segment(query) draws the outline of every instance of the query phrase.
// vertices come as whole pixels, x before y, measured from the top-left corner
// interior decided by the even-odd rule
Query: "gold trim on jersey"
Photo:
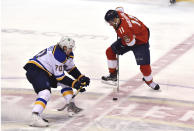
[[[66,59],[63,63],[64,64],[65,64],[67,60],[67,56]]]
[[[64,75],[58,78],[56,78],[59,82],[61,80],[66,76]]]
[[[39,63],[34,60],[30,60],[30,61],[27,62],[33,64],[34,64],[38,67],[45,71],[50,75],[48,76],[52,76],[52,74],[41,65]]]
[[[52,52],[53,56],[54,56],[57,46],[58,45],[55,45]],[[65,64],[67,60],[67,56],[65,59],[66,60],[61,63]]]
[[[52,53],[54,56],[55,51],[57,46],[55,45],[53,49]]]

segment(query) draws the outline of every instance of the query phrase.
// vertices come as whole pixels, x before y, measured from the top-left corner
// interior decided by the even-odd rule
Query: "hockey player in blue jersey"
[[[61,92],[66,101],[67,107],[67,111],[70,112],[77,114],[78,113],[82,110],[81,108],[77,107],[73,101],[70,101],[72,96],[73,96],[73,89],[71,88],[77,89],[77,90],[81,88],[80,92],[84,92],[85,90],[84,86],[85,87],[89,85],[90,83],[90,79],[81,73],[77,67],[75,65],[73,59],[74,57],[73,50],[75,47],[75,41],[72,39],[68,37],[62,37],[60,41],[55,45],[49,47],[49,48],[45,49],[38,53],[38,54],[28,61],[24,68],[26,71],[26,76],[28,80],[32,85],[37,95],[37,98],[34,105],[32,112],[32,117],[31,126],[40,127],[45,127],[49,125],[48,121],[42,118],[41,115],[47,104],[51,96],[51,88],[57,88],[57,86],[61,86],[62,87]],[[76,79],[74,80],[69,77],[65,75],[64,71],[65,71],[74,78]]]

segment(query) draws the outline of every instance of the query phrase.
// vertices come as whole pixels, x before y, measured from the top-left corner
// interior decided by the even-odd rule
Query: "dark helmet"
[[[107,22],[114,19],[115,18],[119,18],[118,14],[116,10],[108,10],[106,14],[105,15],[105,19]]]

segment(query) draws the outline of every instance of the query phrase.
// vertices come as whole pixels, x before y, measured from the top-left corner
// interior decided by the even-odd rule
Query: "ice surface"
[[[88,117],[68,119],[64,112],[57,112],[52,109],[63,106],[63,101],[59,92],[60,88],[53,91],[52,97],[43,115],[51,121],[51,127],[42,130],[71,130],[114,131],[125,131],[129,130],[134,131],[190,131],[194,130],[194,83],[193,79],[194,64],[193,60],[194,54],[194,39],[194,2],[177,2],[175,5],[169,6],[168,0],[105,0],[73,0],[69,1],[65,0],[2,0],[1,5],[2,16],[1,23],[1,94],[2,103],[1,106],[1,116],[2,130],[8,131],[25,130],[40,130],[36,128],[28,127],[32,106],[36,96],[32,90],[32,86],[28,82],[25,77],[25,72],[22,67],[30,58],[41,50],[49,46],[57,43],[61,35],[68,35],[75,39],[76,43],[75,58],[75,63],[82,73],[88,75],[91,79],[91,84],[86,93],[80,94],[76,100],[79,106],[86,108],[84,112]],[[150,42],[151,60],[153,67],[154,80],[159,83],[161,87],[161,91],[155,92],[141,82],[141,75],[132,52],[128,53],[120,57],[120,90],[119,99],[116,103],[112,101],[112,93],[113,87],[101,83],[100,79],[102,75],[108,74],[105,52],[107,47],[116,40],[116,35],[113,29],[104,20],[104,16],[107,10],[116,8],[121,5],[127,13],[136,16],[148,26],[151,32]],[[169,55],[169,59],[162,59],[164,55]],[[170,58],[171,54],[175,56],[172,60]],[[161,65],[167,61],[167,65]],[[138,86],[132,84],[138,82]],[[189,45],[187,49],[185,43]],[[182,53],[174,53],[173,51]],[[183,45],[182,47],[177,45]]]

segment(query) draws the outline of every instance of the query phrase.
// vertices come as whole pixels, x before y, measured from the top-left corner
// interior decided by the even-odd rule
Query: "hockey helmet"
[[[66,50],[72,49],[72,51],[75,47],[75,42],[72,38],[64,36],[62,37],[61,37],[60,41],[58,43],[59,47],[64,51],[64,46],[68,49]]]
[[[117,11],[124,12],[124,8],[122,7],[116,7],[115,11],[116,10]]]
[[[109,22],[109,21],[114,19],[115,18],[119,18],[118,14],[116,10],[108,10],[105,15],[105,21]]]

